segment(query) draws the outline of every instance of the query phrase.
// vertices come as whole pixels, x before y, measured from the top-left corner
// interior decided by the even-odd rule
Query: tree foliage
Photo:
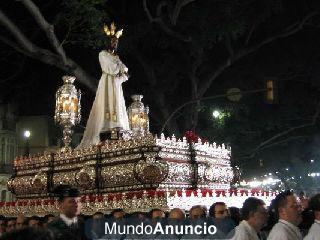
[[[62,12],[56,16],[56,21],[58,26],[63,30],[65,37],[62,44],[69,44],[88,47],[93,49],[98,48],[105,46],[106,39],[102,28],[103,24],[110,21],[108,13],[106,10],[106,6],[107,0],[63,0],[61,3]]]

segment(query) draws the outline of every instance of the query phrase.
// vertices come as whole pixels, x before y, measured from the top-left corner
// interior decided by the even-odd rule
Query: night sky
[[[130,102],[130,95],[141,92],[145,97],[143,102],[151,107],[151,131],[158,133],[168,114],[183,103],[196,98],[191,78],[197,79],[199,88],[207,81],[209,76],[228,58],[232,59],[232,63],[220,72],[201,97],[211,96],[225,93],[230,88],[239,88],[244,91],[265,88],[265,80],[271,78],[277,80],[278,101],[274,104],[265,103],[264,93],[244,95],[239,102],[231,102],[226,98],[204,101],[198,106],[199,116],[196,128],[197,133],[210,141],[225,142],[232,146],[234,162],[254,172],[260,168],[258,160],[263,159],[265,169],[271,169],[275,162],[280,169],[293,163],[290,159],[294,158],[303,163],[318,157],[319,135],[319,120],[316,114],[319,107],[320,67],[320,15],[316,15],[320,5],[317,1],[261,1],[257,0],[233,1],[194,1],[181,8],[176,24],[171,23],[173,14],[177,1],[146,1],[148,9],[154,18],[151,22],[144,8],[143,0],[107,0],[92,1],[78,0],[33,1],[39,8],[46,20],[55,26],[55,33],[60,42],[66,39],[63,46],[67,56],[75,61],[96,80],[92,84],[97,85],[101,73],[98,58],[99,51],[105,48],[107,41],[102,32],[103,23],[114,21],[124,29],[124,34],[119,43],[119,56],[129,69],[130,79],[123,86],[127,107]],[[9,41],[21,46],[1,21],[0,36],[0,97],[3,102],[15,103],[17,107],[17,115],[46,115],[53,116],[56,90],[62,85],[62,75],[69,73],[19,52],[4,42]],[[3,0],[0,4],[1,11],[36,45],[54,52],[43,30],[39,28],[32,16],[19,1]],[[171,124],[178,137],[191,128],[189,120],[193,110],[190,106],[178,113]],[[79,81],[75,85],[82,90],[82,125],[84,126],[96,93]],[[273,36],[278,36],[295,28],[302,26],[293,33],[276,38],[242,57],[236,58],[238,52],[256,45]],[[272,142],[264,149],[253,152],[260,144],[278,134],[298,126],[297,130],[291,131]],[[229,113],[228,117],[217,122],[212,117],[212,109],[220,109]],[[72,21],[74,31],[68,32]],[[161,8],[157,5],[161,2],[167,3]],[[306,123],[311,126],[298,128]],[[303,22],[308,13],[311,17]],[[96,1],[96,5],[88,3]]]

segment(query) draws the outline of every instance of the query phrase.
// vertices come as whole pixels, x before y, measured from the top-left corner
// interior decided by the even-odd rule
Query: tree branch
[[[234,51],[232,45],[231,39],[229,33],[226,37],[226,41],[225,44],[230,56],[229,57],[229,58],[233,58],[234,54]]]
[[[180,13],[182,8],[190,3],[196,1],[194,0],[178,0],[175,5],[174,9],[171,15],[171,21],[172,25],[176,25],[178,17],[179,17]]]
[[[64,38],[61,43],[61,47],[62,46],[68,42],[68,39],[71,32],[72,26],[72,25],[73,24],[69,23],[68,29],[67,33],[66,33]]]
[[[232,57],[227,58],[223,63],[216,68],[216,70],[211,73],[208,78],[199,89],[199,97],[202,97],[208,89],[214,80],[226,69],[230,66],[236,61],[256,51],[262,47],[276,40],[287,37],[296,33],[301,30],[308,20],[309,20],[316,15],[318,15],[318,12],[311,12],[302,19],[302,20],[295,23],[287,27],[287,31],[284,32],[267,38],[259,43],[255,45],[241,50]]]
[[[315,125],[320,114],[320,101],[317,106],[316,111],[312,118],[310,123],[303,124],[298,126],[292,127],[275,135],[259,144],[252,152],[252,153],[248,155],[243,157],[237,158],[237,160],[242,159],[250,159],[254,157],[259,151],[275,146],[286,142],[303,138],[308,137],[306,136],[293,136],[286,139],[271,143],[275,140],[299,129],[310,127]]]
[[[67,63],[65,51],[57,38],[54,32],[54,26],[49,24],[45,19],[37,6],[30,0],[21,0],[24,5],[29,11],[36,21],[41,28],[46,34],[49,41],[54,48],[61,57],[63,61],[65,64]]]
[[[186,37],[176,32],[170,28],[165,24],[163,20],[160,16],[154,17],[152,15],[149,9],[148,8],[146,0],[143,0],[143,8],[148,18],[151,23],[158,23],[159,25],[165,33],[184,42],[189,42],[191,41],[191,37]],[[161,4],[163,4],[162,1]]]
[[[14,37],[19,44],[27,51],[31,52],[35,52],[35,47],[33,43],[27,38],[24,35],[16,25],[3,13],[1,9],[0,10],[0,22]]]
[[[147,59],[145,57],[139,50],[134,47],[129,48],[131,49],[134,56],[140,63],[143,68],[145,73],[149,80],[150,85],[154,87],[156,85],[157,81],[155,73],[153,67],[149,64]]]
[[[30,56],[29,55],[30,53],[23,49],[15,43],[4,37],[0,35],[0,41],[1,41],[7,45],[11,47],[18,52],[24,55]],[[1,23],[1,19],[0,21]]]
[[[279,145],[289,142],[294,141],[301,139],[307,138],[309,136],[294,136],[289,138],[270,144],[265,146],[260,149],[259,150],[259,151],[263,150]],[[234,161],[245,160],[245,159],[249,160],[255,157],[258,151],[255,151],[248,155],[237,157],[239,158],[233,159]],[[250,163],[250,161],[246,161],[239,164],[242,167]]]
[[[276,135],[261,143],[254,151],[256,151],[260,149],[267,144],[268,144],[276,139],[277,139],[290,133],[296,130],[315,125],[320,113],[320,101],[317,106],[316,112],[315,113],[310,123],[304,124],[290,128]]]
[[[304,124],[290,128],[282,132],[277,134],[265,141],[259,144],[253,151],[255,153],[261,149],[266,145],[277,139],[286,135],[296,130],[311,126],[315,125],[312,123],[307,123],[309,124]]]
[[[275,35],[264,40],[258,44],[255,45],[249,48],[243,50],[239,52],[235,60],[237,60],[242,57],[247,55],[257,50],[263,46],[276,40],[287,37],[296,33],[302,29],[306,22],[316,15],[320,14],[317,12],[312,12],[307,15],[300,21],[293,24],[287,28],[288,30],[282,33],[278,34]]]
[[[279,141],[266,145],[265,146],[260,148],[259,151],[267,149],[272,147],[275,146],[285,143],[295,140],[300,139],[306,138],[309,136],[292,136],[294,137],[290,137],[286,139]]]
[[[157,18],[153,18],[151,13],[149,9],[148,8],[146,0],[143,0],[143,8],[146,13],[147,16],[150,22],[155,22],[159,21]]]
[[[167,1],[163,0],[159,2],[156,9],[156,13],[159,18],[163,17],[162,16],[162,8],[165,7],[170,8],[168,7],[169,3]]]
[[[248,45],[249,42],[254,31],[256,27],[256,24],[255,21],[251,28],[245,41],[245,46]]]
[[[56,67],[64,71],[75,75],[76,78],[82,83],[87,86],[90,90],[94,91],[96,88],[96,80],[87,73],[76,63],[72,59],[66,58],[66,62],[61,61],[62,57],[48,50],[39,47],[33,44],[21,31],[0,9],[0,22],[13,36],[19,45],[13,42],[2,36],[0,36],[0,40],[6,44],[10,46],[18,52],[30,57],[38,60],[45,63]]]
[[[196,53],[195,59],[192,63],[189,76],[191,84],[192,90],[192,97],[193,99],[197,98],[198,90],[198,84],[197,71],[202,61],[203,53],[203,48],[199,47],[201,48],[198,47]]]
[[[6,83],[7,82],[15,78],[20,75],[23,70],[24,67],[26,62],[25,57],[24,57],[21,62],[18,66],[19,67],[15,68],[14,73],[12,75],[5,78],[0,78],[0,84]]]

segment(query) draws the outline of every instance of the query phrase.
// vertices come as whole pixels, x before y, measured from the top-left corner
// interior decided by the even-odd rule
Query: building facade
[[[17,154],[17,146],[18,148],[16,133],[16,120],[14,112],[14,106],[10,104],[0,104],[0,201],[12,201],[14,197],[8,190],[6,184],[8,180],[11,176],[13,172],[12,163]]]

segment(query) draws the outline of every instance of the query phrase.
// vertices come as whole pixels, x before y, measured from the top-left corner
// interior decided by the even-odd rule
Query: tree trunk
[[[161,122],[165,122],[169,117],[170,116],[169,107],[167,104],[167,102],[163,93],[159,92],[158,92],[156,97],[155,95],[155,101],[157,104],[157,106],[164,120],[164,121]],[[166,127],[167,131],[167,134],[172,135],[172,134],[179,135],[180,131],[179,132],[179,127],[175,119],[171,119],[168,123]]]

